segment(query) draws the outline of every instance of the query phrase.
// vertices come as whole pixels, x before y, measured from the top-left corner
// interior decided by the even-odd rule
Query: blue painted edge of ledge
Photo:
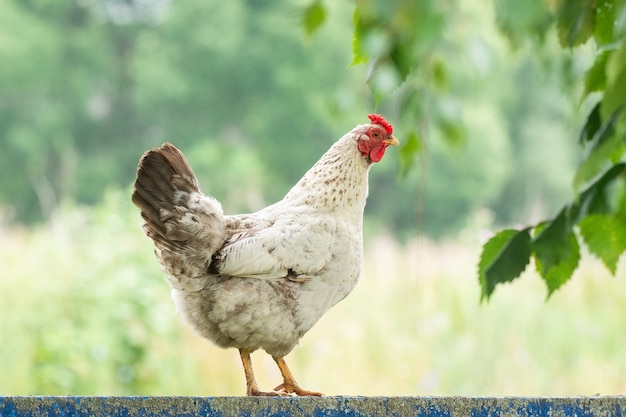
[[[388,416],[451,417],[455,416],[488,417],[502,416],[541,417],[575,416],[580,417],[626,417],[626,396],[566,397],[553,398],[549,397],[323,397],[319,398],[299,397],[123,397],[49,396],[0,396],[0,417],[53,416],[73,417],[92,416],[146,417],[159,416],[238,416],[245,417],[268,416],[280,417],[295,416]]]

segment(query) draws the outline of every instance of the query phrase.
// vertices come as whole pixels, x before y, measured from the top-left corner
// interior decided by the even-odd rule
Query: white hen
[[[387,147],[400,144],[392,134],[392,126],[381,116],[373,114],[368,116],[371,123],[357,126],[337,141],[285,196],[281,201],[252,214],[224,215],[220,203],[212,197],[203,194],[192,170],[182,153],[169,143],[145,153],[140,161],[132,199],[145,221],[144,231],[154,242],[158,259],[172,288],[172,297],[179,312],[197,333],[222,347],[234,347],[239,349],[245,372],[248,395],[322,395],[299,387],[283,359],[326,311],[349,294],[359,279],[362,257],[362,223],[368,188],[368,172],[371,165],[381,160]],[[284,379],[283,383],[270,392],[259,391],[251,365],[250,353],[261,348],[274,357]]]

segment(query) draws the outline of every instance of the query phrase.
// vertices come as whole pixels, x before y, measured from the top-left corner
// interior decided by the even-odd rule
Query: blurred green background
[[[0,394],[98,394],[237,395],[245,391],[237,352],[216,349],[192,334],[178,321],[149,242],[141,232],[139,215],[128,199],[137,162],[143,151],[169,140],[186,152],[205,190],[221,200],[227,213],[256,210],[280,198],[335,140],[377,110],[393,123],[397,102],[376,102],[368,86],[371,67],[352,64],[353,2],[327,2],[328,21],[311,37],[300,23],[305,1],[87,0],[0,0],[0,376]],[[396,149],[372,169],[366,220],[366,255],[364,275],[354,294],[326,315],[287,359],[304,387],[329,394],[414,395],[522,395],[623,394],[626,389],[623,319],[626,315],[623,261],[614,280],[595,258],[586,257],[574,280],[544,304],[542,283],[534,276],[504,288],[489,304],[480,305],[475,269],[479,248],[494,227],[529,223],[551,215],[572,196],[571,179],[580,155],[575,137],[590,106],[574,88],[592,61],[593,52],[586,46],[565,53],[551,36],[540,44],[510,41],[497,29],[492,2],[453,0],[437,3],[447,28],[430,65],[443,70],[422,81],[438,88],[420,104],[438,127],[416,145],[421,150],[408,172]],[[278,373],[262,354],[257,354],[259,380],[268,387],[278,384]],[[406,119],[394,124],[399,140],[417,122]],[[438,29],[416,18],[425,35]]]

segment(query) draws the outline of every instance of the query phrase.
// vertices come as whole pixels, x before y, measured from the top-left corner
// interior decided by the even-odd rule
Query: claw
[[[284,393],[283,395],[295,394],[298,396],[323,396],[323,394],[319,392],[311,391],[303,389],[297,385],[293,385],[284,382],[273,389],[275,392]]]
[[[285,392],[277,391],[279,390],[267,391],[261,391],[257,388],[247,389],[247,395],[250,396],[285,396],[290,395]]]

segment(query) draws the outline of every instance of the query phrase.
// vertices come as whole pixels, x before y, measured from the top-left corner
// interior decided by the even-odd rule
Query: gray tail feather
[[[165,222],[168,218],[163,218],[162,211],[172,212],[176,204],[175,192],[180,191],[188,194],[201,192],[197,179],[184,155],[174,146],[169,143],[165,143],[161,147],[145,152],[138,165],[137,175],[131,199],[136,206],[140,209],[142,217],[145,221],[144,230],[148,236],[154,240],[158,247],[174,250],[176,247],[170,247],[174,242],[165,237],[166,231]]]
[[[132,198],[133,203],[138,207],[145,222],[143,227],[145,234],[154,241],[157,257],[167,275],[167,279],[172,287],[182,290],[199,290],[204,284],[204,280],[198,279],[206,276],[213,254],[220,249],[226,238],[226,227],[221,206],[217,200],[202,193],[196,177],[184,155],[173,145],[166,143],[160,147],[146,152],[139,162]]]

